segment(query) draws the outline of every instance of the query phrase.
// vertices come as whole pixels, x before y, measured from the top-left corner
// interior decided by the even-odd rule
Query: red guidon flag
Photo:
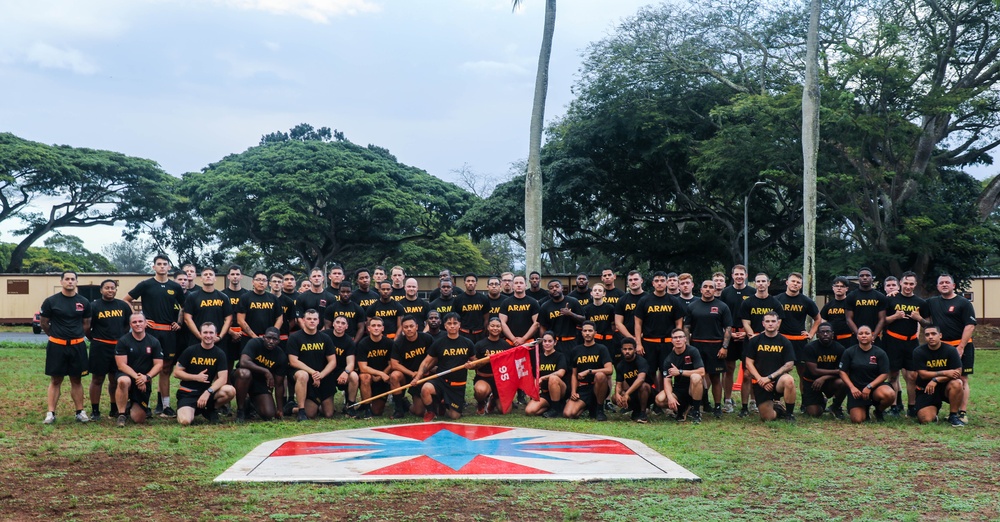
[[[539,390],[531,369],[530,356],[531,352],[526,346],[520,345],[491,356],[490,361],[495,381],[500,406],[503,413],[509,412],[517,390],[520,389],[535,400],[539,400]]]

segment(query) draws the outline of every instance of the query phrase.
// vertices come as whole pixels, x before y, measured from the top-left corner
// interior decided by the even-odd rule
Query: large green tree
[[[454,257],[427,259],[450,267],[451,262],[472,268],[486,264],[471,243],[454,238],[440,239],[450,234],[454,223],[471,204],[474,197],[457,186],[434,177],[421,170],[401,164],[386,149],[372,145],[363,147],[346,140],[340,132],[333,141],[329,132],[305,132],[300,125],[297,139],[274,138],[279,132],[264,137],[261,144],[239,154],[230,155],[199,172],[184,174],[180,193],[186,198],[183,217],[174,222],[185,224],[173,230],[172,245],[184,258],[196,258],[192,246],[215,247],[217,252],[244,249],[256,253],[266,266],[307,268],[335,261],[349,267],[389,260],[398,261],[419,248],[433,249],[436,242],[448,246],[441,251],[453,253]]]
[[[174,202],[173,189],[177,182],[151,160],[127,156],[116,152],[66,146],[51,146],[22,139],[4,132],[0,137],[0,221],[16,219],[23,224],[12,233],[22,237],[9,255],[5,268],[7,272],[22,272],[27,249],[43,237],[60,230],[101,225],[125,225],[125,235],[134,234],[144,225],[155,221],[167,213]]]

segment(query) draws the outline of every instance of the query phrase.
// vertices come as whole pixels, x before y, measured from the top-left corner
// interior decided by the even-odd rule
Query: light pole
[[[743,264],[747,267],[746,271],[748,276],[750,275],[748,257],[748,243],[749,245],[748,237],[748,205],[749,199],[754,190],[759,186],[766,185],[766,181],[757,181],[748,192],[744,200],[744,241]]]

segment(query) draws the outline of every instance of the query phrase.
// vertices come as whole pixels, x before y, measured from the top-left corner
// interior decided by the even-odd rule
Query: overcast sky
[[[373,143],[389,149],[400,161],[453,181],[452,171],[466,165],[486,176],[503,176],[511,163],[526,157],[530,110],[544,14],[544,0],[524,0],[519,12],[511,13],[511,0],[31,0],[0,0],[0,72],[5,91],[0,100],[0,130],[39,142],[112,150],[157,161],[167,172],[178,176],[258,144],[261,135],[303,123],[340,129],[350,141],[363,145]],[[586,45],[606,35],[619,20],[634,13],[649,0],[564,0],[559,3],[546,120],[561,115],[572,97],[571,90]],[[89,241],[116,240],[116,234],[67,230]],[[10,233],[3,231],[0,240],[14,241]]]

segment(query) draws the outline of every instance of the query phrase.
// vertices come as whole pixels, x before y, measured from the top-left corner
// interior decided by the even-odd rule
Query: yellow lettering
[[[200,307],[204,308],[205,307],[221,307],[224,305],[224,301],[220,299],[205,299],[200,302]]]
[[[609,320],[609,315],[605,314],[601,315],[598,315],[592,316],[588,319],[594,322],[598,322],[607,321]]]
[[[326,343],[303,343],[298,350],[303,351],[320,351],[324,349]]]
[[[801,312],[804,310],[804,306],[800,304],[790,304],[790,303],[784,305],[784,309],[785,311],[796,312]]]
[[[768,312],[773,311],[773,309],[769,307],[752,307],[750,311],[750,315],[763,315],[767,313]]]
[[[462,313],[471,312],[482,311],[484,307],[482,304],[468,304],[463,306],[461,310]]]
[[[394,310],[377,310],[375,314],[378,317],[395,317],[398,311]]]
[[[947,365],[947,359],[936,359],[932,360],[927,360],[927,368],[945,368]]]
[[[530,304],[513,304],[508,306],[508,312],[524,312],[530,310]]]
[[[859,299],[857,300],[856,301],[855,306],[875,306],[879,303],[877,299]]]
[[[647,310],[647,313],[670,313],[673,309],[673,305],[650,305]]]
[[[599,362],[599,355],[582,355],[577,358],[576,362],[578,365],[581,364],[595,363]]]
[[[191,358],[191,364],[194,365],[213,366],[216,364],[217,358],[196,357]]]
[[[248,309],[255,310],[273,310],[273,302],[251,302]]]
[[[426,347],[422,347],[409,351],[404,354],[404,358],[408,360],[424,355],[426,352]]]
[[[453,348],[449,349],[445,349],[442,353],[442,357],[453,356],[459,356],[468,355],[468,348]]]
[[[98,319],[104,319],[116,317],[124,317],[124,313],[123,310],[109,310],[107,311],[103,311],[98,313]]]
[[[258,355],[255,359],[257,362],[269,368],[273,368],[276,363],[275,361],[271,361],[265,358],[261,355]]]
[[[762,344],[758,346],[757,350],[763,352],[780,353],[784,350],[782,345],[770,345]]]
[[[822,355],[818,356],[817,361],[819,363],[833,363],[837,362],[837,357],[831,353],[827,355]]]

